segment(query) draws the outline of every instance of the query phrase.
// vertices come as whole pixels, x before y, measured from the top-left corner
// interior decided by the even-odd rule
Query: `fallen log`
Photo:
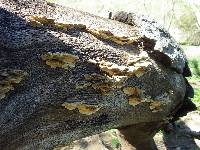
[[[113,20],[102,18],[83,12],[60,6],[40,0],[0,0],[0,95],[0,149],[5,150],[26,149],[51,149],[59,145],[63,145],[77,139],[113,128],[120,128],[122,132],[126,132],[127,126],[132,126],[136,137],[140,137],[138,143],[132,143],[137,146],[140,143],[148,143],[148,141],[165,122],[179,110],[184,101],[187,89],[184,76],[190,75],[186,58],[181,49],[168,33],[157,27],[152,34],[157,34],[164,33],[160,37],[162,40],[150,38],[141,31],[146,29],[142,26],[133,26]],[[139,132],[141,125],[141,129],[146,128],[145,132]],[[166,39],[168,41],[167,45],[162,45]],[[147,22],[150,26],[153,22]],[[160,42],[160,46],[154,47]]]

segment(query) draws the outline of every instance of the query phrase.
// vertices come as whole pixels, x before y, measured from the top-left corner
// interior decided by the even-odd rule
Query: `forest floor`
[[[200,140],[196,139],[190,135],[188,134],[184,134],[186,133],[181,131],[193,131],[200,132],[200,113],[199,111],[195,111],[187,114],[187,116],[181,117],[176,123],[176,128],[175,132],[172,132],[167,134],[163,132],[161,133],[157,133],[154,139],[157,146],[158,150],[200,150]]]
[[[185,133],[181,131],[190,131],[190,130],[198,132],[200,131],[200,112],[198,111],[195,111],[188,113],[187,116],[183,117],[179,120],[176,123],[176,128],[175,132],[172,132],[167,134],[162,131],[159,132],[155,135],[154,140],[158,150],[200,150],[200,140],[196,139],[195,139],[191,136],[187,134],[183,134]],[[114,129],[99,134],[84,138],[77,141],[75,141],[70,145],[54,150],[135,150],[135,148],[129,144],[128,143],[119,132],[118,130]]]

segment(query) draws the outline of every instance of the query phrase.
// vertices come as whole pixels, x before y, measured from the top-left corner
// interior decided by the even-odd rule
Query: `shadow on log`
[[[189,71],[186,65],[187,63],[185,56],[180,48],[172,38],[161,28],[157,27],[152,30],[153,35],[160,34],[159,38],[153,38],[140,30],[149,31],[150,29],[144,26],[134,26],[113,20],[101,18],[87,13],[52,4],[39,0],[0,0],[0,94],[0,150],[31,149],[51,149],[59,145],[63,145],[77,139],[113,128],[122,128],[133,125],[132,131],[136,125],[135,138],[144,134],[139,132],[141,123],[141,130],[144,124],[148,126],[149,132],[144,139],[150,139],[157,130],[171,118],[183,103],[186,91],[185,76],[190,74],[183,71],[185,70]],[[146,20],[142,20],[151,26],[151,23]],[[155,126],[155,121],[159,124]]]

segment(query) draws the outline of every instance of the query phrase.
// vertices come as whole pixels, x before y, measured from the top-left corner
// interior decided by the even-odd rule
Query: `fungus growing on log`
[[[13,69],[2,69],[4,70],[0,70],[0,100],[4,98],[5,98],[6,94],[10,91],[15,89],[13,88],[18,84],[24,79],[27,74],[27,73],[21,70]]]
[[[78,139],[113,128],[120,128],[132,127],[134,138],[139,142],[134,145],[137,147],[139,143],[149,142],[153,136],[162,126],[166,118],[173,117],[183,104],[190,101],[188,90],[189,87],[186,79],[184,70],[189,70],[185,56],[174,39],[167,35],[166,31],[156,26],[153,22],[140,18],[133,20],[136,26],[126,22],[122,23],[117,20],[112,20],[96,16],[69,8],[57,5],[49,5],[45,0],[0,0],[0,56],[0,71],[3,68],[18,68],[23,72],[11,73],[5,73],[0,76],[0,92],[1,96],[0,107],[0,149],[5,150],[14,150],[41,149],[48,150],[60,145],[64,145]],[[131,14],[124,13],[126,18],[127,14],[131,19]],[[22,83],[27,72],[28,75]],[[16,85],[20,83],[20,87]],[[160,112],[161,108],[165,108]],[[163,63],[162,58],[165,58]]]
[[[156,112],[161,111],[161,102],[155,101],[154,101],[150,103],[150,109],[153,111],[151,112]]]
[[[55,19],[44,17],[46,16],[30,16],[26,17],[27,20],[30,25],[35,28],[38,27],[38,28],[45,27],[52,27],[50,28],[59,30],[68,31],[73,29],[80,30],[78,29],[82,30],[86,29],[86,26],[81,24],[75,24],[60,22],[55,22]]]
[[[99,110],[101,108],[95,107],[97,106],[88,105],[81,103],[66,103],[66,102],[61,105],[63,106],[67,109],[69,110],[73,110],[78,109],[79,113],[86,115],[91,115]]]
[[[142,91],[139,89],[135,87],[125,87],[124,89],[123,87],[123,91],[127,96],[128,94],[128,103],[133,106],[135,106],[141,103],[142,101],[141,102],[141,97]]]
[[[44,55],[42,55],[42,59],[44,60],[46,64],[52,68],[62,68],[67,70],[75,67],[75,64],[79,58],[80,57],[71,54],[65,53],[48,53]]]

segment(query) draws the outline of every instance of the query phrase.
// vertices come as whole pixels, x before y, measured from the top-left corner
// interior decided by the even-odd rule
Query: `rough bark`
[[[180,107],[184,100],[186,89],[186,85],[184,77],[184,70],[188,70],[185,56],[174,40],[164,31],[158,27],[153,32],[153,34],[160,34],[161,40],[157,39],[157,42],[142,33],[140,29],[149,31],[150,29],[143,26],[132,26],[112,20],[102,18],[83,12],[52,4],[39,0],[0,0],[0,95],[0,149],[4,150],[25,149],[51,149],[56,146],[65,144],[88,135],[95,134],[113,128],[121,128],[126,126],[135,125],[145,124],[151,126],[152,122],[158,122],[159,125],[166,122]],[[159,47],[154,48],[157,43],[165,43]],[[158,129],[157,125],[152,132],[153,133]],[[153,23],[146,21],[149,26]],[[162,42],[166,40],[170,42]]]

